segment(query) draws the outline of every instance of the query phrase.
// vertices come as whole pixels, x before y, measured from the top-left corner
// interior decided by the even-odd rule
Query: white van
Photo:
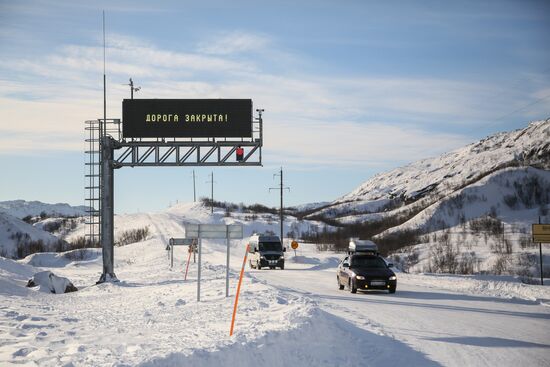
[[[251,268],[261,269],[263,267],[268,267],[273,270],[277,267],[284,269],[284,252],[287,250],[283,246],[278,236],[264,235],[253,234],[249,240],[249,263]]]

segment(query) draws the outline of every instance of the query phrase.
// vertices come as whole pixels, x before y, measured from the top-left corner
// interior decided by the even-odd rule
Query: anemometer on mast
[[[130,86],[131,95],[131,99],[134,99],[134,92],[137,92],[141,90],[141,87],[134,87],[134,83],[132,79],[133,78],[129,78],[129,84],[124,84]]]

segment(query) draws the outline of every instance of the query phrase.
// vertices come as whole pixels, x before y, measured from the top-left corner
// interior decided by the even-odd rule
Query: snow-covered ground
[[[550,362],[548,331],[550,324],[550,288],[523,284],[511,277],[476,277],[440,275],[408,274],[398,273],[398,291],[392,295],[382,292],[371,292],[360,294],[351,294],[337,289],[334,267],[339,256],[332,254],[319,254],[309,245],[302,245],[297,263],[289,263],[284,272],[250,270],[253,276],[263,280],[269,285],[279,287],[293,294],[310,297],[321,309],[373,333],[389,337],[401,342],[424,355],[426,366],[428,360],[447,366],[547,366]],[[404,364],[409,366],[416,365],[412,361]]]
[[[150,238],[142,242],[115,248],[115,271],[121,282],[95,285],[102,268],[100,250],[88,250],[79,261],[72,260],[75,254],[35,254],[19,261],[0,258],[0,365],[79,366],[290,366],[383,366],[390,365],[423,366],[516,365],[545,366],[550,363],[548,332],[550,321],[550,288],[521,284],[515,279],[398,274],[398,291],[393,296],[385,293],[351,294],[336,289],[335,269],[342,254],[317,252],[315,245],[301,244],[295,257],[292,249],[286,253],[287,262],[285,270],[247,270],[243,283],[234,335],[230,338],[229,331],[234,296],[246,241],[232,241],[231,255],[230,298],[225,297],[225,246],[222,242],[204,241],[201,302],[196,302],[197,265],[191,263],[188,279],[184,280],[185,248],[176,248],[175,267],[171,270],[165,248],[168,238],[183,235],[183,221],[198,221],[208,223],[245,223],[245,234],[277,227],[270,219],[251,224],[234,215],[227,217],[221,212],[210,215],[207,209],[193,204],[181,204],[162,212],[118,216],[117,230],[121,231],[148,225],[151,229]],[[72,281],[79,291],[65,294],[51,294],[24,287],[28,279],[42,270],[49,270]]]

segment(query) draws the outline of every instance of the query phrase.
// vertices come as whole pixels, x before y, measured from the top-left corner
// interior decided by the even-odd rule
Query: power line
[[[529,103],[515,110],[487,123],[485,126],[491,126],[495,124],[497,122],[516,113],[541,102],[550,98],[550,94],[547,95],[537,100]]]

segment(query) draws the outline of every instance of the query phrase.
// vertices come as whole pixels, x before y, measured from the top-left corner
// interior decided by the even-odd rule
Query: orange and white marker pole
[[[235,298],[234,306],[231,324],[230,331],[230,336],[232,336],[234,328],[234,324],[238,305],[238,301],[240,292],[241,285],[244,273],[244,269],[246,264],[247,257],[249,250],[249,244],[247,244],[244,257],[241,271]]]
[[[184,280],[186,280],[188,272],[188,270],[190,262],[191,252],[189,252],[186,266],[185,277],[184,275]]]

